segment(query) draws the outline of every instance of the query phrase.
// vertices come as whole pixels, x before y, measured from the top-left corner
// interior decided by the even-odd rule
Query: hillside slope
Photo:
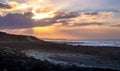
[[[0,41],[41,41],[37,38],[32,36],[18,35],[9,34],[2,32],[0,32]]]

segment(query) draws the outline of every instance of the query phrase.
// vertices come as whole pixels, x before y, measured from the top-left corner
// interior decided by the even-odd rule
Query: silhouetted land
[[[84,54],[98,56],[101,58],[106,59],[116,60],[120,60],[120,48],[111,47],[93,46],[70,46],[65,44],[61,44],[49,42],[47,42],[40,40],[35,37],[31,36],[15,35],[8,34],[1,32],[0,33],[0,71],[116,71],[112,69],[96,68],[86,68],[74,66],[75,65],[62,66],[58,64],[57,65],[50,63],[47,61],[41,61],[33,58],[27,57],[25,55],[20,52],[23,50],[31,50],[29,49],[39,50],[47,52],[62,53]]]

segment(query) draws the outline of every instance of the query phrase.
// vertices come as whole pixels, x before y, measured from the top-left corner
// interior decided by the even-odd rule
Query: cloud
[[[105,24],[106,23],[96,22],[92,22],[86,23],[88,22],[83,22],[81,23],[77,23],[70,25],[69,26],[69,27],[73,27],[84,26],[93,26],[91,25],[98,26],[104,26]]]
[[[60,19],[72,18],[78,16],[75,14],[59,14],[58,16],[58,14],[53,18],[47,18],[39,20],[37,20],[37,21],[31,18],[32,15],[33,17],[33,13],[29,12],[22,14],[18,13],[12,14],[8,14],[5,16],[1,16],[0,19],[1,22],[0,23],[1,27],[0,25],[0,29],[15,29],[26,28],[30,28],[40,26],[47,26],[51,25],[55,23],[59,23],[56,21]],[[63,23],[62,21],[61,23]]]
[[[5,16],[0,16],[0,29],[18,29],[27,28],[31,28],[41,26],[48,26],[53,24],[57,22],[51,19],[45,19],[39,20],[37,21],[31,18],[32,15],[34,15],[30,12],[28,12],[23,14],[18,13],[12,14],[8,14]]]
[[[55,0],[44,0],[44,2],[42,3],[37,0],[16,0],[16,2],[12,0],[5,2],[5,0],[3,0],[4,2],[5,3],[0,3],[0,30],[6,30],[4,31],[20,34],[33,34],[42,38],[49,38],[51,37],[56,38],[60,38],[85,39],[111,39],[111,38],[115,39],[120,38],[119,20],[120,16],[119,12],[120,12],[119,8],[118,8],[120,4],[116,1],[116,2],[114,0],[107,1],[93,0],[94,1],[88,0],[83,0],[85,1],[79,0],[59,0],[61,1]],[[40,19],[34,19],[31,17],[35,16],[39,17],[41,13],[42,14],[48,13],[51,12],[55,16],[51,17],[47,17]],[[111,3],[115,2],[114,3],[114,4]],[[116,14],[116,15],[114,14],[115,12]],[[45,16],[43,15],[42,15],[43,17]],[[117,2],[117,6],[116,3]]]
[[[10,5],[3,3],[0,2],[0,9],[11,9],[12,7]]]
[[[53,18],[58,19],[67,19],[77,17],[81,14],[78,12],[57,12],[55,17]]]
[[[110,27],[115,27],[120,28],[120,24],[116,24],[114,25],[110,25]]]
[[[1,24],[0,29],[14,29],[25,28],[29,27],[30,28],[34,25],[34,21],[29,17],[25,16],[26,15],[15,13],[17,14],[7,14],[7,15],[0,18],[0,22],[1,20],[0,24],[0,26]]]
[[[14,1],[10,1],[5,3],[0,3],[0,15],[3,16],[4,16],[11,13],[21,13],[22,14],[26,12],[30,11],[31,6],[30,6],[25,3],[19,3]]]
[[[105,23],[108,24],[106,21],[108,21],[108,19],[112,17],[113,13],[111,12],[72,12],[72,15],[71,13],[65,14],[64,13],[58,17],[60,17],[61,18],[57,18],[57,22],[63,24],[61,25],[70,26],[74,26],[72,27],[79,26],[84,26],[95,25],[102,26],[100,25],[105,25]],[[67,19],[66,17],[67,15]]]
[[[102,21],[106,19],[112,14],[108,12],[103,12],[91,13],[87,12],[89,13],[85,12],[58,12],[54,13],[55,15],[55,16],[51,18],[47,18],[36,20],[32,19],[32,16],[35,15],[31,12],[27,12],[23,14],[19,13],[8,14],[4,16],[0,16],[0,29],[17,29],[26,28],[30,28],[42,26],[50,26],[56,24],[61,24],[61,26],[75,27],[78,26],[78,27],[81,26],[87,26],[96,25],[98,26],[105,25],[105,22]]]

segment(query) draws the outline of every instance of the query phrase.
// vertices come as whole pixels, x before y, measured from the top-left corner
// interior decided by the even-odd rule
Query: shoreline
[[[64,44],[61,44],[49,42],[44,42],[38,41],[30,42],[26,41],[28,42],[23,41],[25,42],[21,41],[22,42],[17,41],[19,42],[0,42],[0,48],[4,48],[4,47],[13,49],[17,49],[15,50],[22,52],[20,51],[32,50],[43,51],[37,54],[35,55],[40,55],[43,53],[44,56],[48,54],[50,54],[50,56],[48,57],[52,57],[50,58],[60,61],[58,60],[73,61],[77,61],[78,58],[79,59],[80,59],[82,59],[81,60],[78,60],[79,61],[82,62],[82,61],[80,61],[83,60],[86,60],[86,61],[83,61],[83,62],[83,64],[85,63],[85,65],[88,60],[90,63],[88,64],[92,64],[91,63],[92,60],[93,62],[92,62],[94,65],[94,62],[98,62],[98,63],[101,62],[99,63],[103,62],[101,60],[99,61],[99,59],[101,59],[106,62],[106,60],[110,60],[108,63],[111,65],[113,63],[109,62],[112,61],[116,63],[119,63],[120,62],[120,48],[113,47],[109,47],[105,48],[104,46],[93,46],[95,47],[91,46],[72,46]],[[96,59],[96,55],[98,60],[96,61],[95,61]],[[53,54],[59,54],[54,56]],[[75,60],[72,60],[72,58],[75,58]],[[34,59],[34,56],[30,56],[33,57]],[[51,53],[53,53],[52,56]],[[80,56],[83,55],[82,57]],[[85,56],[88,55],[90,56]],[[120,66],[119,64],[117,65]],[[70,55],[71,57],[69,57]],[[72,56],[71,55],[72,53]],[[94,57],[91,57],[92,56]],[[104,62],[103,63],[104,65]]]
[[[120,40],[114,41],[116,40],[108,40],[110,41],[106,40],[108,41],[100,40],[90,40],[86,41],[88,40],[83,41],[79,40],[46,40],[44,41],[56,43],[69,45],[76,46],[96,46],[100,47],[98,46],[111,47],[120,47]]]
[[[40,71],[38,70],[47,71],[52,71],[50,70],[59,71],[87,71],[85,70],[90,71],[119,71],[119,69],[110,68],[106,68],[92,67],[81,66],[77,66],[73,64],[69,65],[65,65],[55,64],[50,62],[46,60],[42,61],[37,59],[35,59],[32,57],[28,57],[26,56],[22,53],[21,53],[17,51],[19,50],[10,48],[6,48],[2,47],[4,48],[0,48],[0,57],[1,57],[0,61],[0,65],[2,65],[2,67],[0,67],[0,71],[10,70],[11,71]]]

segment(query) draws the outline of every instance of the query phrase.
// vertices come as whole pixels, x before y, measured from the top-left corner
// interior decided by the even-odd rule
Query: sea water
[[[120,47],[120,41],[114,41],[110,40],[112,41],[79,41],[72,44],[70,45],[78,45],[91,46],[113,46]],[[74,41],[73,40],[73,42],[74,42]]]
[[[84,40],[86,41],[78,40],[45,40],[48,41],[60,43],[64,43],[68,45],[78,46],[78,45],[91,46],[107,46],[116,47],[120,47],[120,40],[88,40],[90,41]]]

